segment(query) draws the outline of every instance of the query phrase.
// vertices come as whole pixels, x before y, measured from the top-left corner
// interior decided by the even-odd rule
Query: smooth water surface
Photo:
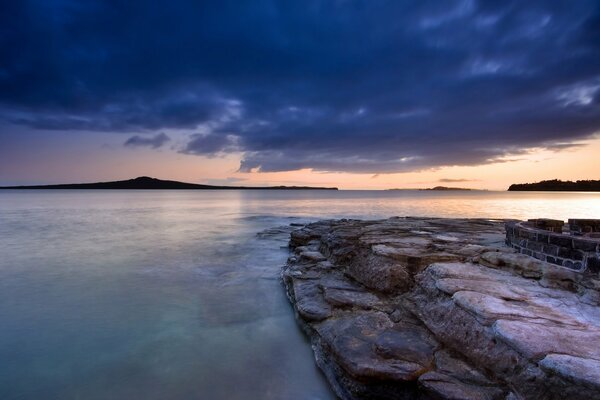
[[[374,218],[404,215],[501,218],[568,217],[600,218],[600,194],[580,193],[557,193],[373,191],[0,191],[0,399],[330,399],[334,397],[314,364],[311,348],[297,326],[278,277],[286,258],[289,224],[334,217]]]

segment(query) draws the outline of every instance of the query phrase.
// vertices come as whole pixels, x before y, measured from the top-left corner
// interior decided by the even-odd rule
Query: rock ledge
[[[293,252],[282,272],[283,281],[299,322],[311,340],[317,362],[341,399],[600,399],[600,309],[598,305],[600,282],[585,275],[585,286],[577,271],[519,254],[505,244],[504,221],[475,219],[392,218],[378,221],[331,220],[314,223],[292,232],[290,246]]]

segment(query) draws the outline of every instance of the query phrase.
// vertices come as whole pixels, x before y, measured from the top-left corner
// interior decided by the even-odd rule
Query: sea
[[[174,399],[287,399],[331,399],[335,397],[315,364],[311,346],[297,325],[280,280],[280,271],[288,256],[287,245],[290,231],[305,223],[325,218],[349,218],[372,219],[400,216],[471,217],[482,218],[600,218],[600,193],[457,191],[427,191],[197,190],[151,191],[87,190],[0,190],[0,399]]]

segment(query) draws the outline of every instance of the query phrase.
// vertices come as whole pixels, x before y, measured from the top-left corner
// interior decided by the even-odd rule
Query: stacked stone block
[[[569,219],[568,222],[570,231],[575,234],[579,234],[600,233],[600,219]]]
[[[527,222],[513,221],[506,223],[506,244],[522,253],[543,261],[588,274],[600,275],[600,240],[595,238],[560,233],[562,229],[562,221],[550,220],[531,220]]]
[[[564,224],[564,221],[560,220],[549,219],[543,218],[538,219],[529,219],[528,222],[529,223],[536,228],[552,232],[562,233]]]

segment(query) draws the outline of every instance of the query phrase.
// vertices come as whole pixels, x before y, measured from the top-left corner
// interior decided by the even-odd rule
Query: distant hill
[[[0,187],[0,189],[115,189],[138,190],[172,189],[181,190],[215,190],[238,189],[245,190],[249,189],[272,190],[339,190],[334,187],[287,186],[254,187],[240,186],[218,186],[188,183],[168,180],[164,180],[148,177],[139,177],[134,179],[108,182],[70,184],[46,185],[20,186]]]
[[[600,191],[600,180],[579,180],[574,182],[572,181],[563,181],[555,179],[553,180],[546,180],[535,183],[517,184],[511,184],[507,191],[586,191],[593,192]]]
[[[474,189],[465,188],[453,187],[440,186],[436,186],[432,188],[421,189],[421,190],[425,190],[444,191],[454,191],[458,190],[463,191],[469,191]]]

